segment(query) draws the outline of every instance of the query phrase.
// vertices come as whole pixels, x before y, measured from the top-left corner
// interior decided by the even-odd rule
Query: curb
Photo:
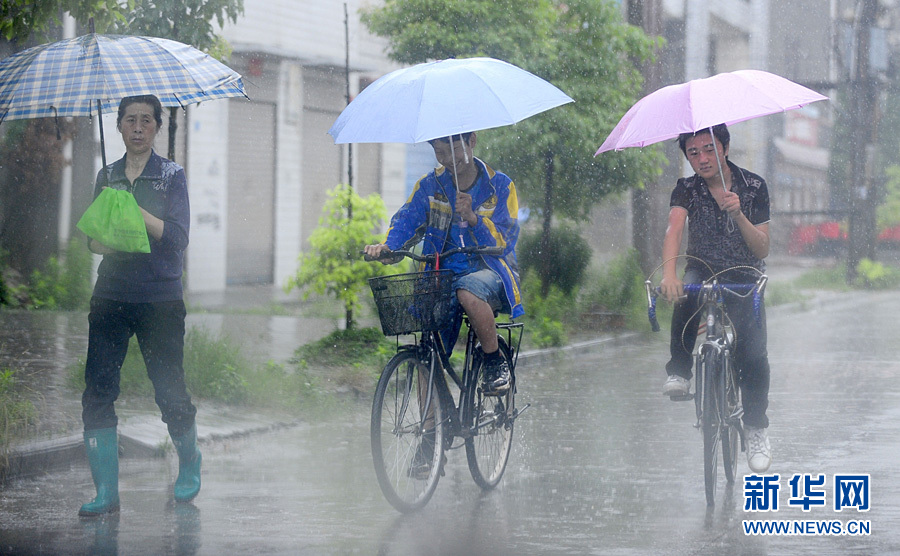
[[[31,442],[19,445],[10,451],[5,466],[0,465],[0,485],[10,480],[35,477],[47,473],[68,469],[75,463],[81,464],[87,462],[82,433],[41,441]],[[164,458],[170,450],[171,444],[165,424],[160,421],[158,415],[154,415],[145,422],[125,425],[119,428],[119,458]],[[200,425],[198,432],[198,443],[202,445],[257,434],[265,433],[298,425],[300,420],[270,423],[254,422],[249,426],[233,423],[229,425],[216,427]]]
[[[618,334],[580,342],[557,348],[549,348],[524,352],[519,353],[517,365],[525,365],[526,367],[550,361],[561,357],[580,354],[591,351],[597,347],[605,344],[614,345],[619,345],[635,338],[641,337],[643,333],[637,332],[626,332]]]

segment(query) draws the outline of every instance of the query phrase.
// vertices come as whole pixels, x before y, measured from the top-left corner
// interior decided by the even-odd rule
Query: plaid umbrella
[[[120,100],[129,96],[152,94],[159,98],[163,106],[181,106],[213,99],[245,96],[240,75],[208,55],[186,44],[164,38],[91,34],[34,47],[0,60],[0,122],[6,120],[64,116],[88,116],[116,109]]]

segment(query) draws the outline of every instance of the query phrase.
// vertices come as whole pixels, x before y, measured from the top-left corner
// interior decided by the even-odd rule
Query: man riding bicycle
[[[495,327],[495,312],[509,313],[513,318],[523,315],[515,250],[519,229],[517,219],[518,207],[515,185],[508,176],[494,170],[473,155],[477,136],[471,132],[449,137],[429,141],[440,166],[424,176],[417,182],[410,197],[392,218],[385,243],[366,246],[364,250],[370,257],[377,258],[395,249],[406,249],[423,240],[423,254],[440,253],[452,248],[475,245],[503,247],[503,254],[499,256],[456,254],[440,261],[440,268],[451,270],[454,275],[452,287],[456,317],[441,336],[449,353],[457,339],[461,322],[460,308],[467,314],[484,352],[483,388],[486,394],[499,395],[509,390],[510,368],[500,353]]]
[[[679,179],[671,197],[668,225],[663,246],[663,276],[660,286],[662,294],[672,303],[684,295],[683,284],[701,282],[729,268],[743,265],[764,273],[769,247],[769,198],[766,183],[761,177],[737,166],[728,160],[730,135],[725,124],[707,130],[679,135],[679,146],[696,174]],[[764,307],[760,307],[761,322],[757,323],[751,299],[731,295],[726,298],[727,313],[736,331],[735,361],[738,369],[744,409],[743,422],[748,442],[748,464],[754,472],[765,472],[771,464],[771,450],[767,434],[768,420],[766,415],[770,377]],[[689,394],[692,372],[692,353],[698,332],[699,314],[696,297],[676,303],[673,313],[670,344],[671,360],[665,365],[668,376],[663,389],[664,394],[675,398]],[[683,280],[678,279],[675,267],[686,221],[688,224],[688,259]],[[756,272],[736,270],[716,276],[720,283],[756,282]]]

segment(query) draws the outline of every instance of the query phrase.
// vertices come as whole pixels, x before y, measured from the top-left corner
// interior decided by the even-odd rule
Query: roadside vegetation
[[[186,330],[184,354],[185,382],[192,395],[198,399],[239,406],[253,406],[294,412],[300,409],[316,407],[322,404],[324,391],[318,383],[319,379],[294,362],[285,363],[252,361],[245,356],[236,342],[226,336],[214,334],[205,328],[193,327]],[[153,387],[149,380],[137,340],[133,337],[120,375],[120,397],[153,399]],[[67,383],[73,391],[80,392],[84,387],[84,359],[80,359],[68,368]]]
[[[88,308],[91,292],[90,276],[92,262],[91,255],[83,238],[71,238],[61,257],[51,256],[41,268],[33,270],[29,276],[23,276],[14,270],[8,263],[9,254],[0,250],[0,304],[15,308],[53,310],[79,310]]]
[[[839,264],[827,269],[813,269],[796,280],[796,286],[800,288],[833,290],[838,291],[848,291],[854,289],[878,290],[893,289],[900,287],[900,267],[868,259],[862,259],[858,265],[855,279],[851,284],[847,284],[847,269],[846,264]]]
[[[21,371],[10,368],[0,369],[0,479],[2,479],[2,470],[7,468],[7,459],[10,443],[24,433],[30,425],[34,424],[37,414],[35,407],[25,394],[19,382],[19,375]]]
[[[290,361],[251,361],[234,340],[202,328],[188,328],[185,339],[185,369],[188,388],[198,400],[246,407],[263,408],[295,414],[318,414],[349,403],[368,403],[381,368],[395,351],[396,340],[383,337],[378,326],[336,330],[315,343],[299,346]],[[544,296],[541,292],[541,278],[526,253],[521,259],[524,302],[527,309],[522,350],[562,346],[600,334],[633,331],[649,333],[643,279],[636,251],[627,251],[602,263],[570,254],[569,260],[579,264],[563,265]],[[68,288],[84,292],[73,266],[88,274],[74,244],[62,263],[50,263],[33,284],[39,285],[18,308],[62,309],[70,306],[59,300],[75,298],[67,293]],[[33,423],[37,415],[13,368],[0,372],[0,454],[5,454],[9,442]],[[813,290],[848,290],[845,267],[837,265],[832,268],[814,268],[791,282],[770,283],[766,296],[768,306],[807,301]],[[324,316],[337,322],[345,316],[344,305],[327,293],[313,294],[301,305],[289,308],[274,304],[244,311],[253,314]],[[152,390],[136,340],[132,341],[121,376],[121,398],[152,400]],[[880,289],[900,287],[900,267],[863,261],[855,288]],[[364,290],[354,312],[361,323],[378,322],[369,293]],[[72,364],[66,380],[75,395],[83,389],[83,359]],[[667,322],[672,307],[662,302],[658,307],[659,322]],[[578,238],[567,237],[559,243],[577,254]],[[15,295],[24,297],[23,288],[18,288]]]

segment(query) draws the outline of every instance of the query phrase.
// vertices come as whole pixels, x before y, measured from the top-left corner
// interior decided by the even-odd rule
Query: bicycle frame
[[[468,317],[463,317],[468,329],[464,362],[461,374],[456,372],[451,363],[439,332],[432,332],[425,334],[413,344],[401,346],[397,350],[415,350],[420,361],[429,365],[429,373],[425,400],[424,413],[428,414],[433,391],[436,387],[443,406],[454,409],[445,417],[449,422],[449,439],[456,437],[465,439],[477,432],[477,425],[467,413],[468,408],[464,401],[464,396],[467,391],[477,387],[477,377],[474,368],[476,341],[475,333],[472,327],[468,325]],[[510,362],[510,372],[515,377],[515,369],[524,328],[523,323],[497,323],[497,330],[506,330],[506,341],[511,350],[513,358]],[[453,397],[446,380],[444,374],[450,377],[460,391],[458,403]],[[514,419],[531,405],[527,405],[521,409],[516,409]],[[514,331],[519,331],[514,348],[512,343]],[[439,363],[441,368],[436,368]]]
[[[722,365],[715,365],[716,372],[722,371],[724,377],[733,371],[732,362],[734,335],[726,324],[726,317],[724,299],[724,287],[712,282],[701,284],[697,290],[703,303],[703,309],[706,313],[706,339],[699,345],[695,359],[695,378],[696,390],[695,401],[697,420],[695,427],[699,429],[703,413],[703,401],[707,382],[703,374],[703,367],[702,363],[704,356],[710,352],[714,353],[717,361],[723,361]],[[734,415],[724,415],[724,409],[723,404],[717,404],[719,411],[717,418],[720,425],[725,424],[733,425],[742,415],[742,408]],[[722,386],[720,399],[724,399],[724,393],[725,381],[716,376],[714,383]],[[686,290],[690,291],[695,289],[687,285]]]
[[[389,286],[398,284],[399,295],[379,309],[383,331],[390,335],[405,335],[411,330],[414,342],[397,346],[397,354],[387,363],[376,386],[370,431],[376,475],[385,496],[394,507],[403,512],[416,510],[428,503],[443,472],[447,450],[464,446],[468,466],[474,480],[483,490],[493,489],[500,481],[506,468],[512,443],[514,422],[529,405],[519,409],[515,403],[516,386],[515,369],[524,328],[522,323],[495,323],[502,356],[510,367],[511,387],[500,393],[482,392],[479,374],[482,366],[475,331],[464,316],[468,329],[462,369],[454,369],[449,357],[452,346],[444,346],[440,331],[447,323],[430,317],[439,314],[425,308],[422,321],[393,320],[395,308],[405,309],[417,292],[404,289],[410,277],[401,275],[401,280],[382,279],[372,287],[376,299],[391,299]],[[380,259],[392,261],[405,257],[437,266],[435,255],[422,256],[408,251],[399,250],[381,254]],[[479,255],[501,256],[504,250],[498,247],[470,246],[444,252],[442,258],[457,252]],[[437,284],[440,295],[447,296],[448,282]],[[454,399],[451,386],[458,387],[458,399]],[[443,305],[435,305],[436,312],[449,310]],[[463,443],[454,445],[454,438],[461,438]]]
[[[700,284],[685,284],[683,288],[686,293],[698,295],[699,307],[687,322],[687,326],[693,326],[695,316],[705,313],[706,333],[694,356],[695,395],[693,395],[697,420],[694,426],[702,432],[704,455],[704,476],[707,504],[714,505],[717,479],[718,454],[721,447],[726,481],[733,484],[736,474],[737,447],[739,438],[742,452],[746,449],[741,419],[743,412],[737,374],[732,361],[736,339],[736,330],[730,329],[725,300],[725,291],[739,296],[742,290],[753,294],[753,305],[757,323],[761,322],[762,295],[767,281],[766,275],[761,275],[755,284],[719,284],[715,277]],[[652,288],[651,281],[645,281],[648,298],[648,317],[654,331],[659,331],[659,325],[656,319],[655,302],[660,290]],[[690,400],[691,394],[671,397],[673,401]]]

